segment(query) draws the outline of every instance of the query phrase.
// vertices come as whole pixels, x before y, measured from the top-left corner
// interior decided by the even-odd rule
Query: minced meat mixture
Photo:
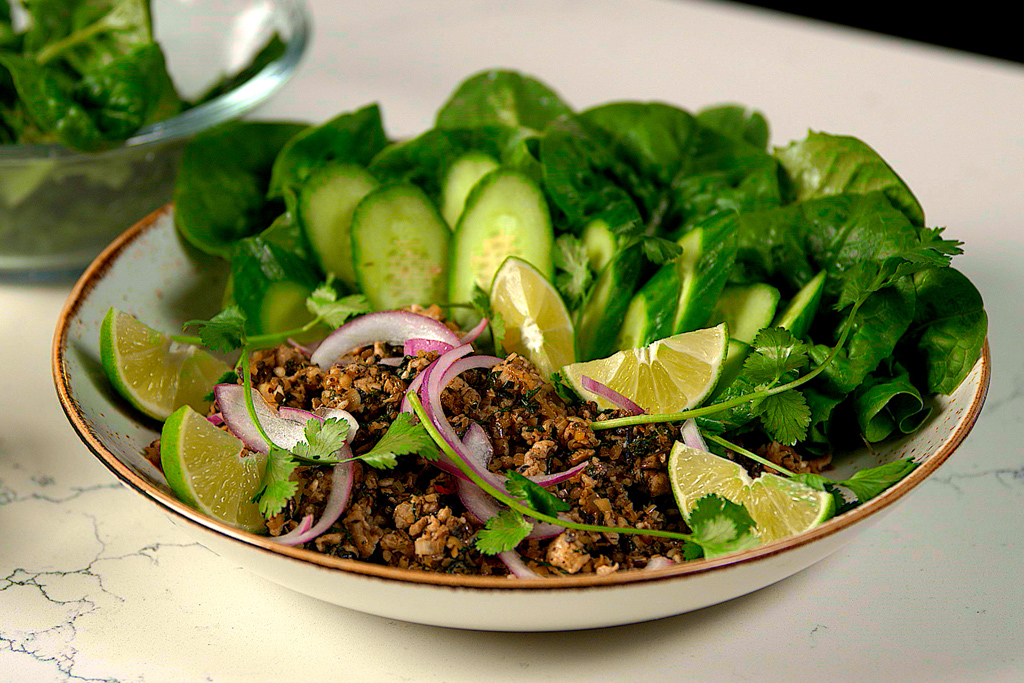
[[[590,463],[581,473],[549,490],[572,506],[568,516],[576,522],[606,526],[688,531],[673,498],[666,468],[667,455],[678,436],[678,425],[658,423],[593,432],[590,422],[623,415],[617,411],[599,411],[593,402],[565,402],[526,359],[513,354],[489,370],[469,370],[450,383],[441,396],[450,423],[461,437],[474,421],[487,431],[495,451],[490,467],[497,473],[513,469],[528,477],[564,470],[585,461]],[[465,574],[506,575],[509,571],[498,558],[481,554],[473,545],[480,525],[463,510],[452,476],[419,457],[404,456],[393,470],[375,470],[357,461],[354,465],[354,486],[349,505],[333,528],[304,546],[326,554],[404,568]],[[353,350],[327,371],[312,364],[301,351],[285,345],[252,353],[250,365],[254,386],[270,404],[314,410],[321,407],[345,409],[358,420],[360,426],[351,448],[358,455],[372,449],[399,412],[408,384],[438,356],[434,352],[401,358],[401,350],[378,344]],[[681,542],[633,534],[595,533],[569,529],[550,539],[525,541],[518,549],[530,568],[542,575],[599,574],[644,567],[654,556],[683,561]],[[318,518],[331,488],[331,467],[302,466],[295,470],[300,489],[282,513],[267,521],[271,536],[291,531],[306,514]],[[760,454],[795,471],[819,471],[829,460],[806,461],[788,447],[770,444]]]

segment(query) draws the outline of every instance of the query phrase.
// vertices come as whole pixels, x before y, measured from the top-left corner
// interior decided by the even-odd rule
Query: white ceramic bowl
[[[684,613],[744,595],[792,575],[831,554],[878,520],[931,474],[955,451],[976,421],[986,394],[990,377],[988,349],[954,395],[935,399],[935,414],[919,432],[870,452],[862,450],[843,457],[833,475],[846,477],[856,469],[910,456],[921,464],[909,476],[873,500],[806,533],[723,558],[697,561],[656,571],[623,572],[605,576],[578,576],[529,581],[493,577],[448,575],[385,567],[283,546],[212,520],[177,500],[163,482],[160,473],[141,456],[142,448],[159,436],[159,425],[139,415],[111,390],[100,367],[98,344],[100,323],[109,306],[115,306],[166,332],[178,331],[183,321],[216,313],[223,281],[223,262],[198,254],[183,244],[173,227],[173,208],[167,206],[131,228],[108,247],[86,271],[74,289],[59,319],[53,346],[53,372],[60,401],[73,426],[87,446],[125,484],[153,502],[192,537],[215,552],[267,579],[330,603],[395,619],[460,628],[514,631],[565,630],[626,624]]]

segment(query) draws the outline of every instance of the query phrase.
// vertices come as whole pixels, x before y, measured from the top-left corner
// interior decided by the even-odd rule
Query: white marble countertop
[[[318,121],[373,100],[381,103],[392,134],[408,134],[427,127],[436,108],[459,79],[484,67],[507,66],[539,75],[579,108],[617,98],[668,100],[690,108],[732,99],[765,111],[777,145],[802,136],[808,127],[867,139],[902,174],[926,208],[929,225],[941,225],[968,246],[956,264],[981,288],[989,314],[994,373],[987,405],[970,438],[939,472],[895,511],[845,549],[796,576],[754,594],[694,613],[637,626],[565,634],[495,634],[446,630],[391,621],[323,604],[248,574],[191,541],[149,503],[118,483],[76,438],[57,404],[48,365],[53,324],[71,285],[0,285],[0,683],[75,681],[159,682],[356,680],[442,682],[507,680],[650,681],[1024,681],[1024,591],[1020,569],[1024,536],[1024,370],[1020,294],[1024,289],[1024,190],[1024,67],[818,25],[727,5],[649,0],[395,1],[311,0],[316,26],[313,48],[296,79],[267,106],[262,115]]]

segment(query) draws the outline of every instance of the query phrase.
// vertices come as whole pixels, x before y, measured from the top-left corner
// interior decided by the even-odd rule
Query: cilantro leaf
[[[794,475],[791,479],[798,481],[818,490],[828,491],[832,495],[836,505],[836,514],[839,514],[878,495],[892,485],[901,480],[918,466],[910,457],[871,468],[858,471],[848,480],[831,480],[818,474],[802,473]],[[856,503],[851,504],[844,498],[839,487],[844,487],[853,493],[856,498]]]
[[[564,512],[570,510],[570,505],[563,501],[553,494],[521,474],[513,470],[509,470],[506,474],[506,489],[511,497],[523,501],[532,509],[540,513],[556,517],[559,512]]]
[[[743,505],[735,503],[715,494],[708,494],[698,499],[687,518],[687,522],[692,531],[691,540],[702,548],[705,557],[709,558],[754,547],[761,542],[754,531],[755,523]]]
[[[243,347],[245,339],[246,316],[236,304],[224,309],[209,320],[192,320],[184,323],[183,328],[195,327],[204,347],[215,351],[226,352]]]
[[[262,487],[256,498],[260,512],[267,518],[273,517],[282,511],[287,503],[295,494],[298,488],[298,483],[289,479],[298,464],[288,451],[275,447],[270,448],[262,480]]]
[[[568,233],[560,236],[555,242],[553,257],[555,267],[562,271],[556,277],[556,287],[565,300],[568,307],[573,310],[582,302],[593,280],[593,274],[589,265],[589,257],[585,247],[582,242],[577,236]]]
[[[781,380],[786,374],[800,370],[808,364],[808,347],[784,328],[766,328],[757,333],[751,345],[752,350],[744,362],[744,373],[752,383],[767,386],[772,386]]]
[[[415,454],[428,460],[435,460],[438,456],[436,444],[423,426],[410,413],[400,413],[395,419],[375,446],[358,458],[377,469],[388,469],[397,466],[397,456]]]
[[[499,313],[493,312],[489,319],[489,323],[491,330],[495,351],[500,355],[506,330],[505,322],[503,316]]]
[[[683,556],[684,561],[691,561],[703,558],[704,556],[704,549],[698,544],[691,541],[685,541],[682,548]]]
[[[298,458],[310,461],[326,463],[332,462],[330,456],[344,446],[349,430],[349,424],[346,420],[337,418],[329,418],[325,420],[310,417],[304,428],[305,442],[301,441],[292,449],[292,453]]]
[[[853,492],[859,503],[863,503],[880,494],[890,486],[901,480],[918,466],[911,458],[898,460],[876,467],[858,471],[850,479],[838,482],[841,485]]]
[[[517,546],[528,536],[532,529],[532,525],[519,513],[510,509],[506,509],[487,520],[485,527],[478,532],[475,545],[481,553],[491,555],[511,550]]]
[[[774,441],[792,446],[798,441],[805,439],[811,418],[811,412],[803,394],[794,389],[762,398],[751,406],[753,413],[759,416],[764,429]]]
[[[351,295],[338,299],[338,294],[333,286],[333,275],[328,280],[316,288],[306,301],[306,307],[313,315],[321,319],[332,327],[337,328],[351,318],[372,311],[372,306],[366,297],[361,294]]]
[[[568,404],[573,404],[579,402],[580,398],[560,370],[556,370],[551,375],[549,380],[559,398],[564,402]]]
[[[671,261],[679,257],[682,253],[682,248],[677,242],[654,236],[647,236],[641,239],[641,244],[645,257],[654,264],[660,265]]]

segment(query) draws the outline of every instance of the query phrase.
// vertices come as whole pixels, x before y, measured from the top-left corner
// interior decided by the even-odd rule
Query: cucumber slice
[[[724,288],[718,300],[710,324],[727,322],[731,338],[749,344],[760,330],[770,325],[776,313],[780,296],[779,290],[766,283],[755,283],[746,285],[731,285]]]
[[[800,289],[787,306],[775,319],[773,326],[786,328],[797,338],[806,337],[820,304],[826,278],[826,271],[821,271]]]
[[[362,167],[351,164],[336,164],[318,170],[301,188],[298,199],[298,210],[299,220],[317,261],[325,273],[333,274],[353,288],[356,283],[352,254],[351,223],[355,207],[368,193],[379,185],[378,181]]]
[[[615,343],[617,350],[645,347],[656,340],[671,336],[676,304],[679,298],[680,284],[678,272],[672,267],[663,267],[635,294],[627,309]]]
[[[643,262],[642,249],[638,244],[616,254],[599,275],[587,299],[578,311],[575,322],[577,353],[577,359],[582,362],[609,356],[616,351],[617,334],[622,324],[624,316],[633,298]]]
[[[528,262],[550,281],[554,270],[552,255],[554,236],[548,205],[540,188],[528,177],[517,171],[500,168],[482,178],[470,193],[452,239],[450,254],[449,302],[466,303],[472,301],[475,285],[487,291],[499,266],[509,256],[516,256]],[[455,313],[456,320],[463,324],[473,316],[462,311]]]
[[[383,186],[370,192],[354,209],[351,231],[355,276],[359,287],[376,311],[406,307],[412,304],[428,305],[445,302],[449,242],[451,233],[435,206],[421,189],[410,183],[396,183]]]
[[[732,245],[737,222],[735,214],[723,212],[710,216],[677,240],[684,253],[667,267],[674,267],[678,272],[680,283],[680,291],[673,324],[673,335],[706,327],[714,310],[714,305],[722,291],[735,261],[735,250]]]
[[[233,249],[230,278],[232,298],[246,316],[248,334],[273,333],[302,326],[313,317],[305,306],[305,300],[318,284],[318,274],[312,264],[262,236],[241,239]]]
[[[588,255],[591,270],[598,274],[607,265],[618,250],[619,244],[618,238],[604,220],[596,219],[587,224],[583,231],[582,240]]]
[[[499,167],[498,161],[490,155],[483,152],[473,151],[462,155],[452,163],[445,175],[442,185],[442,215],[450,227],[455,227],[464,209],[466,200],[474,186],[486,175]]]

